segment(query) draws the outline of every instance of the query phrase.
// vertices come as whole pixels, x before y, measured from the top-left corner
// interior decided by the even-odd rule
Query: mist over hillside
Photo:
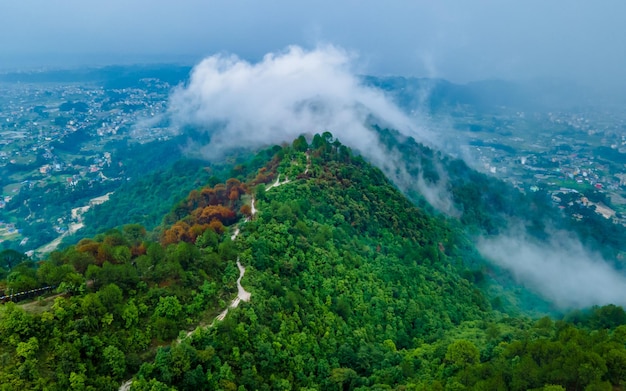
[[[476,83],[461,86],[440,80],[392,78],[357,77],[352,67],[350,55],[338,47],[326,46],[310,51],[297,47],[290,47],[282,52],[267,54],[260,63],[250,63],[233,56],[218,55],[207,58],[193,69],[189,81],[174,89],[170,97],[168,116],[180,132],[187,126],[207,133],[210,142],[203,144],[192,143],[187,146],[189,153],[219,160],[229,149],[242,148],[256,149],[273,144],[288,142],[299,135],[328,131],[380,168],[404,192],[416,191],[434,208],[452,217],[463,219],[463,210],[453,200],[448,168],[438,160],[447,158],[439,153],[427,160],[400,152],[407,137],[436,150],[442,149],[451,129],[438,133],[431,128],[432,121],[410,113],[412,107],[419,109],[425,107],[430,112],[443,112],[457,105],[472,105],[486,111],[500,105],[509,105],[520,109],[547,108],[581,103],[580,95],[564,101],[560,96],[571,96],[566,89],[537,84],[523,87],[517,84],[497,81]],[[576,235],[569,235],[567,247],[558,238],[565,234],[546,231],[536,244],[521,235],[514,234],[512,219],[497,231],[487,232],[478,249],[488,258],[511,272],[518,281],[543,295],[561,308],[622,303],[620,292],[626,291],[626,280],[599,253],[586,250]],[[393,141],[383,142],[378,131],[381,127],[396,129],[399,133]],[[582,284],[603,287],[608,293],[596,295],[578,288]],[[573,259],[570,252],[573,247],[578,254],[587,253],[581,258]],[[552,91],[554,95],[540,93],[543,89]],[[593,269],[593,281],[588,278]],[[505,220],[515,217],[502,215]]]
[[[234,151],[253,150],[290,141],[302,134],[308,135],[328,131],[380,168],[406,194],[417,194],[436,210],[456,219],[467,220],[468,211],[454,185],[447,165],[448,153],[464,158],[472,168],[480,165],[465,152],[456,137],[455,116],[463,106],[488,118],[505,107],[513,112],[559,110],[580,105],[603,103],[589,98],[584,89],[564,83],[487,81],[457,84],[441,79],[359,76],[354,54],[339,47],[325,45],[311,51],[295,46],[267,55],[256,64],[225,53],[211,56],[194,67],[153,65],[122,67],[118,66],[67,71],[4,73],[0,79],[7,83],[63,83],[69,81],[99,85],[109,90],[132,89],[154,79],[166,82],[171,88],[165,113],[135,122],[130,134],[134,136],[151,127],[159,126],[174,134],[189,157],[218,161]],[[589,295],[576,289],[572,281],[584,281],[586,267],[573,267],[568,279],[555,278],[560,273],[544,273],[543,270],[563,270],[559,259],[569,259],[564,247],[585,249],[584,263],[590,268],[607,263],[621,269],[618,252],[598,250],[595,245],[574,235],[570,246],[555,246],[556,237],[564,235],[558,230],[547,230],[538,244],[516,229],[520,225],[518,216],[497,230],[489,227],[478,243],[491,243],[479,248],[494,260],[494,264],[509,269],[520,282],[543,294],[564,308],[616,302],[612,295]],[[608,291],[621,292],[623,284],[612,275],[621,272],[603,266],[598,268],[599,280]],[[436,152],[428,157],[408,146],[414,141]],[[380,132],[384,129],[394,129],[399,133],[390,138]],[[526,256],[513,260],[508,255],[513,251]],[[537,262],[538,252],[553,255]],[[98,227],[91,227],[89,232],[97,232]],[[530,251],[514,251],[519,247]]]
[[[396,391],[626,391],[626,99],[625,2],[619,0],[556,2],[529,0],[522,2],[428,0],[384,2],[291,1],[111,0],[103,3],[74,0],[0,0],[0,359],[0,390],[213,391],[289,390]]]

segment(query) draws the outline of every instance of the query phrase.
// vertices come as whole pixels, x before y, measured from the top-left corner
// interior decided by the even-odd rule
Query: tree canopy
[[[258,168],[221,183],[209,183],[188,193],[152,232],[136,224],[113,229],[54,253],[38,265],[23,259],[7,268],[6,285],[38,287],[54,283],[57,294],[28,303],[4,303],[0,308],[0,389],[91,390],[116,390],[122,382],[133,376],[132,390],[200,390],[351,389],[441,390],[456,389],[547,390],[620,389],[626,379],[626,315],[620,306],[604,306],[571,313],[561,319],[545,318],[534,320],[499,307],[487,292],[488,278],[481,278],[480,260],[460,225],[409,202],[379,171],[328,134],[314,135],[310,146],[303,136],[290,145],[271,148],[254,164]],[[230,305],[238,292],[237,281],[241,274],[237,261],[246,271],[241,283],[251,294],[251,301]],[[217,315],[228,309],[223,319]]]

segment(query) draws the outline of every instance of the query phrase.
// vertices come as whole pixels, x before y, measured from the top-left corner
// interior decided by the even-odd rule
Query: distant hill
[[[115,89],[132,88],[138,86],[142,79],[157,78],[172,85],[176,85],[187,79],[191,70],[190,66],[163,64],[145,65],[106,66],[97,68],[85,68],[50,70],[0,73],[0,82],[13,83],[69,83],[96,84]]]
[[[398,76],[376,76],[367,75],[361,77],[365,84],[379,88],[391,94],[402,108],[410,110],[420,107],[436,111],[460,105],[469,105],[481,110],[490,110],[500,107],[516,108],[522,110],[545,109],[556,109],[582,105],[594,105],[623,102],[623,96],[607,95],[601,91],[584,87],[575,83],[556,79],[534,80],[522,83],[503,80],[483,80],[460,84],[443,79],[429,78],[410,78]],[[0,73],[0,82],[11,83],[90,83],[113,89],[133,88],[141,85],[143,79],[156,78],[171,85],[176,85],[187,80],[192,69],[192,66],[168,64],[148,64],[146,65],[115,65],[99,67],[84,67],[73,69],[58,69]]]
[[[555,110],[583,106],[598,106],[604,104],[617,104],[616,97],[603,94],[603,92],[584,87],[575,83],[552,79],[542,80],[535,80],[522,83],[502,80],[487,80],[470,82],[465,84],[458,84],[443,79],[363,76],[365,84],[379,88],[389,93],[401,107],[408,111],[419,109],[426,109],[433,112],[446,111],[453,109],[457,106],[470,106],[479,111],[492,111],[503,107],[520,110]]]

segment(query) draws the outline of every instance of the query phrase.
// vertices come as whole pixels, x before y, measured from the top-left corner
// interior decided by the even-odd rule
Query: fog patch
[[[378,162],[378,166],[395,185],[406,194],[410,191],[415,191],[421,194],[427,202],[437,210],[444,213],[449,216],[460,217],[461,213],[455,206],[451,193],[448,189],[448,176],[445,170],[437,159],[432,159],[434,164],[439,178],[436,183],[425,179],[423,175],[423,168],[419,163],[419,159],[413,162],[407,162],[401,153],[395,149],[392,150],[386,149],[386,157],[384,161]],[[414,175],[414,170],[409,171],[409,165],[416,168],[418,172]]]
[[[353,72],[353,56],[347,52],[334,46],[325,46],[309,51],[293,45],[283,52],[266,54],[259,63],[251,63],[232,55],[216,55],[206,58],[193,69],[188,83],[175,89],[170,96],[168,113],[178,131],[188,125],[210,130],[211,142],[201,149],[208,158],[218,158],[226,151],[233,148],[254,148],[284,142],[290,142],[301,134],[310,134],[329,131],[343,142],[369,157],[382,158],[376,135],[365,124],[372,119],[423,140],[428,139],[428,131],[414,128],[412,121],[379,90],[363,86]]]
[[[540,294],[562,309],[587,307],[595,305],[617,304],[622,306],[626,305],[626,277],[607,263],[600,254],[588,251],[573,234],[559,231],[551,234],[547,242],[539,242],[523,234],[511,233],[492,238],[482,238],[476,245],[482,255],[496,264],[510,271],[517,281]]]
[[[204,144],[192,143],[186,148],[211,160],[220,158],[230,150],[237,148],[253,149],[291,141],[302,134],[311,134],[329,131],[344,144],[354,149],[383,171],[401,189],[418,189],[435,208],[447,213],[453,211],[451,198],[444,186],[429,183],[421,177],[413,178],[407,173],[407,163],[396,153],[388,150],[379,140],[379,136],[370,126],[374,124],[398,130],[405,137],[413,137],[419,142],[432,145],[437,138],[435,134],[419,124],[418,119],[409,117],[381,90],[364,85],[354,69],[354,55],[334,46],[327,45],[308,51],[296,46],[290,46],[283,52],[266,54],[259,63],[251,63],[232,55],[219,54],[206,58],[194,68],[187,83],[176,88],[170,96],[167,115],[176,133],[184,133],[185,128],[190,126],[208,135],[211,142]]]

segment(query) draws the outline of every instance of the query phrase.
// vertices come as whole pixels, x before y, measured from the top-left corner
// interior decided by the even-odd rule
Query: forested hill
[[[135,224],[79,242],[36,266],[26,262],[12,267],[7,282],[14,289],[25,283],[58,286],[59,296],[25,304],[7,303],[0,308],[0,389],[116,390],[123,381],[133,376],[131,390],[165,390],[414,389],[427,390],[460,389],[509,390],[544,389],[618,389],[626,375],[626,315],[620,307],[608,306],[576,314],[576,324],[544,318],[536,322],[494,311],[479,286],[463,277],[474,275],[467,267],[469,258],[476,257],[460,230],[414,206],[376,169],[327,134],[315,135],[310,146],[302,136],[288,146],[274,148],[275,156],[254,173],[195,190],[173,208],[161,227],[151,234]]]
[[[398,131],[380,128],[375,126],[375,130],[388,155],[396,158],[395,164],[403,169],[409,178],[399,178],[403,185],[405,194],[418,205],[425,208],[431,208],[417,184],[421,183],[439,196],[447,198],[459,216],[458,221],[463,229],[475,235],[495,235],[504,233],[511,229],[524,227],[526,233],[540,241],[550,237],[550,231],[561,230],[575,234],[584,246],[599,253],[619,270],[626,268],[626,229],[588,208],[580,207],[575,211],[585,218],[572,217],[571,213],[562,213],[559,208],[554,207],[550,192],[542,186],[538,191],[528,191],[526,194],[513,185],[470,168],[463,160],[456,159],[401,135]],[[602,200],[602,195],[597,192],[588,192],[587,196]]]

